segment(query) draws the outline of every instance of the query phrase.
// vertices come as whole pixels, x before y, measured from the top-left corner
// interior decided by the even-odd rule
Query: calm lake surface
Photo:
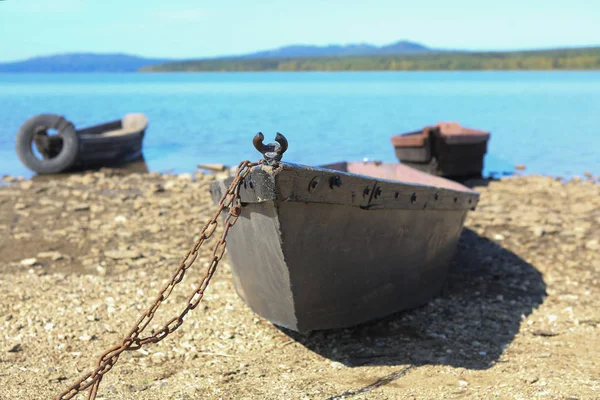
[[[0,74],[0,173],[30,177],[31,173],[19,161],[14,148],[16,132],[25,120],[38,113],[55,113],[64,115],[79,127],[116,119],[129,112],[144,112],[151,122],[144,143],[144,155],[149,169],[155,171],[192,172],[198,163],[222,163],[233,165],[244,159],[257,160],[260,156],[250,143],[255,132],[262,131],[270,143],[278,130],[288,138],[290,146],[283,160],[312,165],[345,160],[375,159],[385,161],[396,161],[389,139],[392,134],[414,130],[442,120],[460,121],[464,126],[489,130],[492,134],[486,158],[486,172],[508,171],[521,162],[527,166],[526,172],[567,177],[590,172],[600,174],[600,72],[353,72],[349,73],[206,73],[172,74]]]

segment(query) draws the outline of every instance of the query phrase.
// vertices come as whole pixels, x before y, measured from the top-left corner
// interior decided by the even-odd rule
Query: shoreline
[[[141,171],[135,168],[131,169],[126,165],[122,167],[103,167],[93,170],[77,171],[47,175],[34,174],[30,177],[7,174],[0,175],[0,186],[27,181],[45,182],[47,181],[68,179],[72,176],[77,176],[104,172],[115,173],[124,176],[137,174],[142,175],[161,175],[171,177],[186,176],[191,175],[193,180],[196,180],[197,171],[203,172],[201,168],[197,168],[195,172],[184,172],[178,173],[167,171]],[[477,177],[469,177],[458,180],[459,183],[470,182],[489,182],[530,177],[535,178],[549,178],[564,183],[573,182],[588,181],[600,183],[600,174],[597,175],[590,172],[586,171],[581,174],[574,175],[567,177],[556,175],[532,173],[517,170],[513,172],[491,172],[487,176]],[[233,170],[234,166],[223,165],[225,171]],[[208,171],[205,175],[211,176],[211,171]]]

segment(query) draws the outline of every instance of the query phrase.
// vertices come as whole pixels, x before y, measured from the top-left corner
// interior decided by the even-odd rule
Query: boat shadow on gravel
[[[508,250],[466,228],[462,234],[446,284],[441,295],[431,300],[428,304],[413,310],[400,312],[379,320],[347,329],[320,331],[305,335],[282,329],[289,336],[309,349],[327,358],[350,367],[365,366],[406,366],[398,372],[382,378],[370,385],[371,390],[404,376],[407,364],[412,368],[423,365],[446,365],[471,369],[487,369],[495,362],[500,361],[502,353],[518,332],[523,318],[528,315],[543,302],[546,296],[546,285],[541,274],[536,268]]]

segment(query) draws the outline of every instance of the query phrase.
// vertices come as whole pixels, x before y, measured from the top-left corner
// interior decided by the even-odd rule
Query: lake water
[[[250,142],[256,132],[262,131],[267,141],[272,141],[277,130],[285,135],[291,145],[283,160],[312,165],[365,158],[396,162],[389,138],[393,134],[414,130],[441,120],[455,120],[469,127],[489,130],[492,134],[486,158],[486,171],[505,171],[520,163],[527,165],[526,172],[567,177],[586,172],[600,173],[600,72],[353,72],[349,73],[205,73],[183,74],[0,74],[0,174],[20,175],[28,177],[32,175],[19,161],[14,149],[16,132],[25,120],[38,113],[55,113],[64,115],[79,127],[119,118],[127,112],[144,112],[151,122],[144,142],[144,153],[149,169],[155,171],[192,172],[198,163],[222,163],[233,165],[244,159],[258,160],[260,156]]]

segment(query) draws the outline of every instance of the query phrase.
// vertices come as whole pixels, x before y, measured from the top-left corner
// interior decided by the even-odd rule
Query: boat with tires
[[[142,155],[142,143],[149,121],[143,113],[129,113],[121,119],[80,129],[76,129],[73,123],[62,116],[53,114],[41,114],[28,119],[20,128],[16,138],[16,151],[22,163],[30,169],[40,174],[46,174],[57,173],[75,169],[82,169],[118,165],[139,159]]]
[[[275,324],[298,332],[347,327],[423,304],[441,291],[468,211],[474,209],[479,199],[478,193],[458,183],[424,173],[401,164],[372,162],[343,162],[316,167],[280,162],[288,142],[279,134],[274,144],[262,145],[262,135],[256,136],[254,145],[265,155],[266,163],[253,168],[240,187],[241,215],[227,237],[227,248],[232,267],[234,283],[238,294],[255,312]],[[232,177],[212,183],[210,189],[214,201],[218,202],[231,181]]]
[[[455,178],[474,177],[481,176],[490,133],[486,131],[463,127],[458,122],[440,122],[432,126],[427,126],[420,130],[397,135],[391,138],[397,157],[401,163],[428,173],[441,176]]]

